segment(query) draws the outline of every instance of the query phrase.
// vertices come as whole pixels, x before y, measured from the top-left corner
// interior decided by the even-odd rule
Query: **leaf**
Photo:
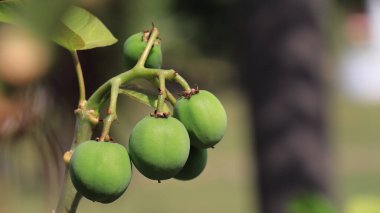
[[[8,23],[11,24],[15,24],[17,21],[17,14],[19,13],[18,8],[20,5],[20,3],[19,2],[11,1],[1,1],[0,4],[0,22]]]
[[[57,43],[70,51],[90,49],[98,47],[108,46],[114,44],[117,40],[102,22],[97,18],[93,15],[87,11],[78,7],[74,6],[68,10],[62,19],[62,23],[58,31],[54,35],[52,39]]]
[[[137,88],[130,89],[132,88],[124,89],[120,89],[118,93],[126,95],[132,99],[149,106],[155,108],[157,107],[157,101],[158,103],[157,97],[156,95],[150,94],[150,92],[146,90],[141,89],[136,87]],[[170,112],[169,108],[166,103],[164,103],[163,110],[166,112]]]
[[[89,12],[79,7],[71,6],[66,12],[59,22],[56,31],[51,37],[52,40],[70,51],[90,49],[98,47],[108,46],[117,42],[117,40],[103,23],[96,17]],[[27,10],[28,6],[19,1],[8,0],[10,1],[0,1],[0,22],[9,23],[9,24],[30,23],[33,16],[24,16],[30,13],[31,9]],[[50,19],[52,17],[47,16],[46,19]],[[43,9],[48,9],[48,7]]]

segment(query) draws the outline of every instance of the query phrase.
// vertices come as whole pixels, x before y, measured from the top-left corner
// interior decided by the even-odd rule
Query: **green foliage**
[[[108,46],[114,44],[117,40],[102,22],[96,17],[87,11],[79,7],[71,6],[65,12],[62,18],[55,23],[54,30],[50,39],[70,51],[90,49],[98,47]],[[40,23],[37,24],[28,19],[36,15],[28,15],[32,12],[25,9],[29,6],[17,1],[5,1],[0,3],[0,22],[3,22],[11,24],[24,24],[28,25],[28,21],[32,26],[43,25]],[[43,17],[36,20],[52,18],[48,16]],[[39,31],[45,31],[43,27],[39,27]],[[52,23],[44,24],[45,27],[52,25]],[[50,8],[43,8],[47,10]]]
[[[191,141],[191,145],[200,148],[208,148],[213,146],[217,144],[223,137],[227,127],[227,118],[225,110],[220,102],[213,94],[209,92],[204,90],[200,90],[198,94],[194,94],[189,98],[184,97],[178,100],[174,107],[173,116],[179,119],[184,125],[188,131],[190,136]]]
[[[165,180],[174,177],[184,166],[188,157],[190,148],[190,142],[188,134],[184,126],[176,119],[171,117],[167,118],[158,118],[147,116],[139,122],[136,125],[133,129],[129,141],[129,151],[133,163],[140,172],[149,179],[158,180]]]
[[[176,179],[183,180],[190,180],[195,178],[201,174],[205,168],[207,163],[207,150],[205,149],[199,149],[192,146],[191,145],[189,156],[183,168],[175,177]]]
[[[287,210],[286,213],[336,213],[336,212],[330,201],[326,199],[326,198],[319,194],[313,193],[306,193],[295,197],[291,200],[289,202],[287,206]]]
[[[14,24],[18,22],[17,18],[17,14],[19,14],[19,8],[21,4],[19,2],[11,1],[2,1],[4,2],[0,2],[0,22]]]
[[[67,12],[62,19],[61,25],[56,34],[52,38],[55,42],[69,50],[81,50],[90,49],[98,47],[108,46],[114,44],[117,40],[102,22],[97,18],[87,11],[81,8],[77,7],[71,7]]]
[[[127,188],[131,179],[131,165],[129,156],[125,147],[119,144],[93,141],[86,141],[88,142],[81,143],[75,150],[70,162],[70,175],[74,185],[80,194],[93,201],[104,203],[108,203],[112,202],[121,196]]]

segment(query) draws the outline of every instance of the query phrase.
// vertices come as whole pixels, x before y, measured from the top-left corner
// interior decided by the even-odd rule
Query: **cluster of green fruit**
[[[213,147],[223,138],[227,125],[226,113],[220,101],[209,91],[193,89],[177,100],[173,110],[173,116],[164,116],[150,115],[139,121],[133,129],[129,139],[128,152],[125,147],[117,143],[90,141],[82,143],[75,149],[70,161],[70,175],[73,183],[79,193],[90,200],[105,203],[112,202],[121,196],[130,183],[132,163],[147,178],[160,181],[172,178],[183,180],[190,180],[198,176],[205,168],[207,161],[207,148]],[[144,32],[133,35],[125,41],[124,52],[128,66],[134,66],[146,47],[149,34]],[[145,67],[161,68],[162,57],[159,39],[148,55]]]

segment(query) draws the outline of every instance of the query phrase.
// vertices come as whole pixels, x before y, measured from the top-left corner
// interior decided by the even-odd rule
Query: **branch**
[[[120,78],[115,78],[111,79],[111,86],[110,103],[109,107],[107,111],[107,115],[105,119],[104,120],[104,124],[101,136],[99,139],[99,141],[103,141],[108,138],[109,138],[109,131],[112,124],[117,118],[117,112],[116,114],[117,106],[117,99],[119,91],[120,82]]]
[[[136,67],[144,67],[146,61],[153,46],[155,41],[159,34],[159,32],[157,28],[155,27],[154,26],[150,32],[149,39],[147,45],[139,59],[136,65]]]

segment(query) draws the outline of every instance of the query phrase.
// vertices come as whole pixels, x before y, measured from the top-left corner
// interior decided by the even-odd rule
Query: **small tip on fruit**
[[[156,109],[154,112],[150,114],[151,117],[160,118],[168,118],[170,116],[170,112],[158,112]]]
[[[197,85],[196,88],[191,88],[191,90],[189,91],[184,91],[182,94],[183,97],[187,99],[190,99],[192,95],[198,94],[199,93],[199,89]]]
[[[71,150],[66,152],[65,152],[63,156],[64,163],[67,165],[68,165],[71,159],[73,152],[73,150]]]
[[[158,180],[158,183],[161,183],[161,180]]]

